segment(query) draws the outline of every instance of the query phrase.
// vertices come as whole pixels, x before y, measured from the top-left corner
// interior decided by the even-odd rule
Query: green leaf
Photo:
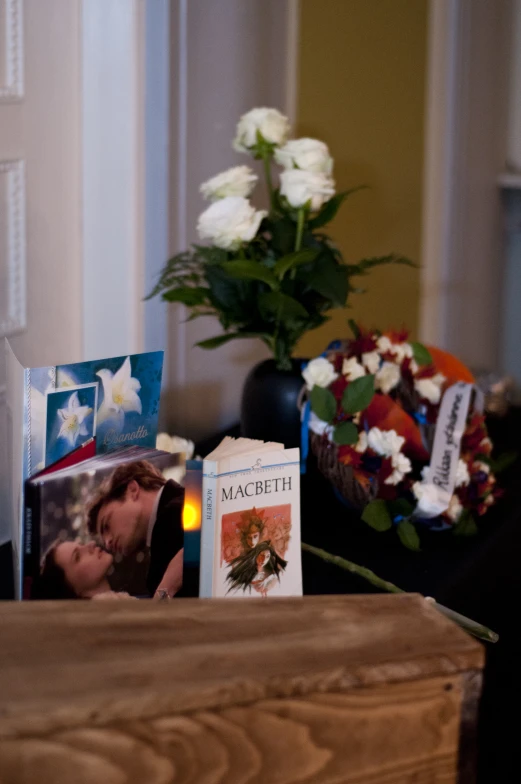
[[[270,318],[274,316],[280,321],[295,319],[307,319],[309,315],[306,309],[295,299],[279,291],[272,291],[261,294],[258,300],[260,310],[264,317]]]
[[[272,271],[265,267],[259,262],[251,260],[237,260],[235,261],[227,262],[221,265],[221,269],[233,278],[242,279],[251,279],[264,282],[273,289],[278,288],[278,282]]]
[[[458,521],[454,527],[453,530],[454,535],[467,537],[476,535],[478,532],[476,521],[469,510],[464,510]]]
[[[208,339],[198,342],[194,345],[206,349],[212,349],[217,348],[225,344],[234,339],[245,338],[262,338],[266,335],[256,332],[235,332],[231,333],[227,333]]]
[[[368,504],[364,509],[362,515],[362,520],[375,530],[381,532],[388,530],[392,527],[392,521],[386,502],[380,499],[376,499]]]
[[[281,280],[287,271],[301,265],[309,263],[315,260],[319,252],[315,249],[305,249],[288,254],[277,260],[273,270],[273,271]]]
[[[329,389],[320,387],[315,385],[312,390],[310,397],[312,410],[320,420],[331,423],[336,414],[337,404],[335,397]]]
[[[428,350],[422,343],[418,342],[412,342],[411,345],[413,350],[413,354],[414,358],[418,365],[429,365],[433,362],[431,354]]]
[[[209,289],[201,287],[179,287],[163,293],[161,298],[169,302],[179,302],[191,307],[201,305],[206,303],[208,299]]]
[[[408,258],[394,254],[387,254],[389,255],[378,257],[373,257],[360,260],[359,262],[348,266],[350,274],[355,275],[361,275],[366,274],[367,271],[377,266],[392,264],[400,264],[415,268],[418,266]]]
[[[494,460],[481,456],[481,461],[488,463],[492,472],[496,475],[498,475],[507,469],[515,463],[519,456],[519,453],[515,451],[508,451],[501,454]]]
[[[330,222],[335,216],[344,200],[350,195],[367,187],[368,186],[358,186],[349,190],[339,193],[332,197],[329,201],[325,203],[320,212],[314,218],[310,220],[308,224],[311,229],[316,229]]]
[[[305,281],[307,285],[331,302],[331,307],[337,306],[342,307],[345,305],[349,291],[349,274],[347,266],[337,262],[334,256],[331,252],[323,252],[317,259],[310,274],[307,275]]]
[[[400,498],[395,500],[388,502],[388,504],[392,518],[399,516],[406,518],[410,517],[414,510],[414,506],[410,502],[402,498]]]
[[[420,551],[420,542],[418,534],[414,525],[410,520],[402,520],[397,527],[397,533],[403,545],[407,548],[413,551]]]
[[[367,408],[374,395],[374,375],[366,375],[350,382],[343,393],[342,402],[342,407],[346,414],[354,414]]]
[[[354,423],[349,421],[350,422],[343,422],[337,425],[334,429],[333,439],[336,444],[341,445],[352,445],[357,443],[358,439],[358,430]]]
[[[354,320],[352,319],[348,319],[348,324],[356,340],[360,337],[360,330],[358,326]]]

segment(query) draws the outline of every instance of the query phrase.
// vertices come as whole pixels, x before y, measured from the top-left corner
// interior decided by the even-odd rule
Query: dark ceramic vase
[[[300,446],[300,412],[298,408],[298,398],[304,383],[301,373],[302,359],[293,359],[291,370],[277,370],[274,360],[265,360],[254,367],[247,376],[243,390],[241,406],[241,434],[245,437],[270,441],[282,442],[287,448]]]

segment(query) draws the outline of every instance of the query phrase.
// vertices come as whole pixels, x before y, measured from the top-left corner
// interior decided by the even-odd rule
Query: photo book
[[[228,437],[203,460],[203,507],[202,512],[200,597],[243,596],[247,597],[292,596],[302,595],[300,519],[300,468],[298,448],[285,449],[283,444],[271,442],[267,443],[244,438],[235,439]]]
[[[160,588],[171,596],[181,594],[183,585],[184,538],[183,525],[186,471],[184,455],[134,446],[95,456],[76,465],[49,472],[44,470],[26,481],[24,526],[23,599],[105,598],[152,597]],[[191,506],[190,521],[193,528],[199,523],[200,504],[190,491]]]
[[[4,340],[6,367],[6,396],[9,479],[8,513],[11,527],[15,577],[15,597],[20,598],[22,590],[21,576],[23,552],[24,487],[27,480],[46,469],[62,468],[64,464],[60,461],[78,462],[94,455],[100,456],[113,450],[134,445],[143,448],[154,448],[156,442],[163,361],[163,351],[158,351],[69,364],[31,368],[24,368],[17,359],[8,342]]]

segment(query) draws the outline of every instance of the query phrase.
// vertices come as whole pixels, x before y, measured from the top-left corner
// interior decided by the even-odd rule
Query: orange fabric
[[[431,355],[436,371],[441,373],[447,378],[446,386],[449,386],[459,381],[470,383],[474,383],[475,379],[470,371],[461,361],[451,354],[436,347],[426,346]]]

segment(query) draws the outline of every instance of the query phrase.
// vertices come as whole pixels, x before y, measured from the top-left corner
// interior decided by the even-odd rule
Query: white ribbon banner
[[[439,411],[430,463],[423,481],[424,490],[413,514],[415,518],[431,519],[440,515],[448,509],[455,488],[457,471],[461,448],[461,440],[465,429],[473,389],[476,393],[474,408],[479,411],[483,409],[483,394],[472,384],[459,382],[445,390]]]

